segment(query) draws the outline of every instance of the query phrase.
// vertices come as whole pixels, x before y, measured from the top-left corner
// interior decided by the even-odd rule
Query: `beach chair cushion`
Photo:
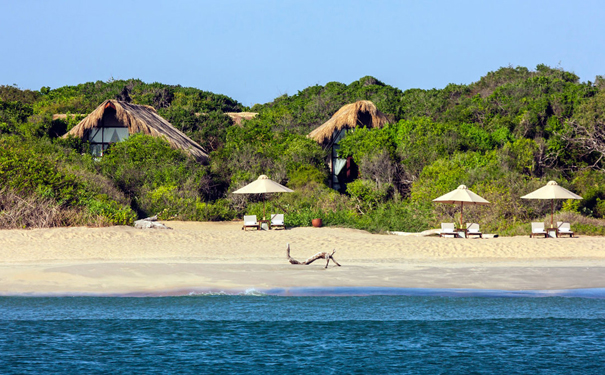
[[[531,231],[530,237],[536,236],[539,235],[544,235],[546,238],[549,234],[545,231],[543,222],[532,222],[531,225],[532,233]]]
[[[455,224],[453,223],[441,223],[441,227],[440,236],[451,235],[457,236],[457,234],[455,230]]]
[[[539,234],[544,234],[546,233],[544,229],[544,223],[540,222],[533,222],[531,223],[532,233]]]
[[[256,215],[245,215],[244,218],[244,224],[243,229],[250,227],[255,227],[260,230],[260,226],[258,222],[257,221]]]
[[[570,226],[570,223],[568,222],[557,222],[557,225],[559,234],[568,234],[572,235],[575,233],[571,230]]]
[[[470,233],[480,233],[480,228],[478,223],[467,223],[467,232]]]
[[[474,235],[474,236],[478,236],[482,238],[482,232],[480,231],[480,227],[478,223],[468,223],[466,224],[467,232],[467,236]]]
[[[453,223],[441,223],[441,230],[444,232],[453,232],[455,229],[455,224]]]
[[[284,214],[272,214],[271,217],[271,225],[274,226],[284,226]]]
[[[557,222],[557,226],[559,231],[565,232],[569,232],[571,231],[570,227],[570,223],[568,222]]]
[[[247,225],[258,225],[256,215],[245,215],[244,218],[244,224]]]

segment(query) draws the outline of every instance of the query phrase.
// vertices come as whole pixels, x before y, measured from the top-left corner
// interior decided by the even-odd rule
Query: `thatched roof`
[[[241,125],[241,124],[243,120],[249,120],[254,118],[254,117],[259,114],[255,112],[224,112],[224,114],[230,117],[233,122],[237,125]],[[207,115],[207,113],[195,113],[196,116]]]
[[[116,110],[116,117],[119,122],[128,128],[130,134],[141,133],[157,137],[162,137],[166,139],[173,148],[185,150],[198,160],[206,159],[209,156],[203,148],[180,131],[167,121],[157,114],[156,110],[152,106],[137,105],[115,100],[106,100],[91,113],[67,133],[63,137],[73,136],[81,138],[85,136],[86,131],[99,126],[103,118],[106,109],[112,107]]]
[[[231,118],[236,125],[240,125],[243,119],[244,120],[249,120],[254,118],[259,113],[251,112],[226,112],[225,114]]]
[[[374,128],[375,127],[381,128],[389,121],[384,114],[377,110],[376,106],[371,101],[363,100],[357,102],[345,105],[338,110],[332,117],[332,118],[311,132],[307,137],[311,138],[322,144],[329,143],[332,139],[334,132],[338,130],[354,128],[361,125]]]
[[[68,118],[68,117],[74,119],[72,118],[76,118],[78,116],[86,116],[86,114],[53,114],[52,116],[52,120],[60,120],[58,119],[64,120]]]

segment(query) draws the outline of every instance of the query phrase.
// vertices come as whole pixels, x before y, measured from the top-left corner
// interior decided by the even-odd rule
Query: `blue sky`
[[[20,87],[37,90],[44,86],[56,87],[100,80],[138,78],[144,81],[188,86],[227,95],[246,105],[268,102],[283,94],[292,95],[309,86],[334,81],[349,83],[367,75],[404,90],[411,88],[441,88],[450,83],[470,83],[501,66],[520,65],[533,69],[541,63],[575,72],[584,81],[593,81],[596,75],[605,75],[605,3],[598,1],[386,1],[287,1],[252,0],[174,1],[66,1],[0,0],[0,84],[16,84]]]

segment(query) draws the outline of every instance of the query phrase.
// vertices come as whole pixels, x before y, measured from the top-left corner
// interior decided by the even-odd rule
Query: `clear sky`
[[[348,84],[368,74],[403,90],[411,88],[441,88],[450,83],[469,83],[502,66],[525,66],[533,70],[540,63],[574,72],[584,81],[594,81],[595,75],[605,75],[605,2],[587,0],[577,1],[489,1],[402,1],[259,0],[165,1],[141,0],[67,1],[0,0],[0,84],[16,84],[22,88],[39,90],[42,86],[58,87],[100,80],[138,78],[144,81],[188,86],[227,95],[246,105],[268,102],[283,94],[294,94],[308,86],[336,81]]]

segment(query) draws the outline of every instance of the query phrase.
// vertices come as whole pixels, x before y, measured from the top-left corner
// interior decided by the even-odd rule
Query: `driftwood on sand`
[[[334,250],[330,253],[324,252],[320,252],[314,255],[303,262],[298,261],[294,259],[290,256],[290,245],[288,242],[287,247],[287,257],[290,263],[294,265],[308,265],[319,259],[326,259],[326,264],[324,268],[327,268],[331,259],[337,266],[341,266],[333,257],[336,250]]]
[[[134,223],[134,227],[138,229],[173,229],[161,223],[157,222],[157,214],[156,216],[150,217],[135,221]]]

